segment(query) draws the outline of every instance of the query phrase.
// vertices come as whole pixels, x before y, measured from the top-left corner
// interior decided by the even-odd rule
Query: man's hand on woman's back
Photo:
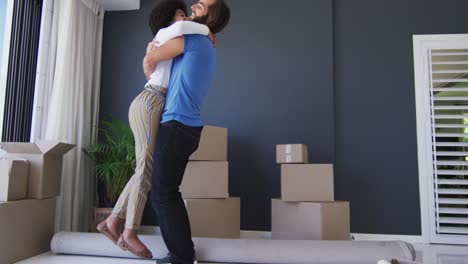
[[[211,32],[210,32],[208,36],[212,42],[214,47],[216,47],[216,41],[217,43],[216,39],[216,35]]]

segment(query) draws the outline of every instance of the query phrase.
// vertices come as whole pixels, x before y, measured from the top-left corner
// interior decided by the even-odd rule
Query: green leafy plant
[[[89,146],[84,149],[85,153],[95,162],[96,168],[96,174],[100,183],[103,185],[104,193],[98,191],[98,195],[100,200],[104,201],[105,206],[114,206],[120,194],[131,177],[133,175],[136,163],[135,158],[135,146],[133,133],[128,125],[117,119],[113,118],[109,121],[102,121],[99,130],[99,139],[97,144]]]

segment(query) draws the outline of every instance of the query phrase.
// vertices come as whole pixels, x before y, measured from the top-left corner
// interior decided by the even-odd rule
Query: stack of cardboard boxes
[[[281,199],[272,199],[272,239],[299,240],[350,240],[350,215],[349,202],[339,201],[334,201],[333,170],[333,164],[308,164],[308,153],[307,146],[300,144],[292,144],[288,145],[277,145],[277,163],[281,164]]]
[[[240,198],[236,197],[229,197],[228,184],[229,179],[228,174],[227,147],[228,133],[226,128],[210,126],[205,126],[202,133],[198,149],[192,154],[188,163],[180,189],[185,202],[191,226],[192,236],[197,237],[228,238],[240,238]]]
[[[47,251],[50,247],[50,241],[54,233],[56,198],[60,193],[63,155],[75,146],[55,141],[40,141],[35,143],[0,143],[1,148],[6,152],[6,156],[0,160],[0,263],[13,263]]]

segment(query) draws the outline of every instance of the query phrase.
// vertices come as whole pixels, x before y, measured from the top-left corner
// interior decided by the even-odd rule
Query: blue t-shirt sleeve
[[[183,35],[184,41],[184,53],[185,53],[191,50],[192,43],[192,39],[190,35]]]
[[[211,44],[211,40],[206,36],[195,34],[191,34],[193,35],[183,35],[184,39],[184,53],[189,52],[194,50],[203,42],[210,41]]]
[[[166,98],[165,110],[162,116],[162,123],[172,120],[176,120],[188,126],[203,126],[200,113],[204,98],[207,94],[214,76],[214,72],[216,64],[215,50],[212,43],[208,37],[199,35],[184,35],[184,53],[174,59],[169,85],[169,89]]]

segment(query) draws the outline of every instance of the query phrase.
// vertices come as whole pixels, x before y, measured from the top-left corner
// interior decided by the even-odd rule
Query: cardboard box
[[[287,202],[276,199],[272,199],[272,239],[293,240],[350,240],[350,213],[349,202]]]
[[[24,159],[28,160],[30,165],[28,183],[27,198],[36,199],[41,199],[55,197],[60,194],[63,155],[72,149],[75,145],[54,141],[39,141],[35,143],[0,143],[1,148],[7,152],[9,159]]]
[[[202,132],[198,149],[190,156],[189,160],[204,161],[227,161],[227,143],[228,133],[227,128],[218,127],[212,126],[204,126]]]
[[[189,161],[187,165],[180,189],[182,193],[183,198],[229,198],[228,187],[228,162],[220,161],[211,162],[201,161]]]
[[[281,199],[285,201],[310,201],[314,202],[329,201],[334,201],[333,167],[333,164],[281,164]]]
[[[0,263],[5,264],[14,263],[48,251],[50,250],[50,243],[54,233],[54,229],[56,202],[56,198],[52,198],[41,200],[24,200],[4,203],[0,202]]]
[[[193,237],[229,238],[240,238],[240,198],[229,198],[227,199],[187,199],[185,202],[190,222],[192,234]]]
[[[27,194],[28,179],[29,171],[29,163],[25,160],[0,160],[0,202],[4,202],[25,199]]]
[[[289,163],[308,163],[308,150],[306,145],[302,144],[287,144],[285,145],[277,145],[276,148],[276,156],[277,162],[278,164]]]

